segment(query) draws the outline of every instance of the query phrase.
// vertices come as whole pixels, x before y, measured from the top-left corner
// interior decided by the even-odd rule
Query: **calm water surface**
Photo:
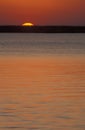
[[[13,130],[11,129],[20,130],[85,130],[85,34],[2,34],[1,32],[0,37],[0,130]]]

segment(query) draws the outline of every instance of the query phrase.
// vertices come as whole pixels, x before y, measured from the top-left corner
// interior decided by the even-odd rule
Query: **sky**
[[[81,26],[85,25],[85,0],[0,0],[0,25],[20,25],[24,23],[25,22],[31,22],[35,25],[81,25]]]

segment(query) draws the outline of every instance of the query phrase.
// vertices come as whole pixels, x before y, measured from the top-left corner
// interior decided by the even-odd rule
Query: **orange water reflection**
[[[54,130],[58,129],[61,130],[72,130],[70,129],[77,130],[83,130],[85,126],[84,124],[85,116],[85,105],[84,101],[85,97],[85,62],[83,57],[65,57],[67,56],[59,57],[46,57],[40,56],[42,57],[0,57],[0,105],[1,103],[0,110],[0,128],[5,129],[9,129],[16,128],[17,130],[22,129],[27,129]]]

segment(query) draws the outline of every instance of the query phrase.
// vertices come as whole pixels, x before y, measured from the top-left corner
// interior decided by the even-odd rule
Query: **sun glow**
[[[34,24],[29,22],[25,22],[27,23],[23,23],[22,26],[34,26]]]

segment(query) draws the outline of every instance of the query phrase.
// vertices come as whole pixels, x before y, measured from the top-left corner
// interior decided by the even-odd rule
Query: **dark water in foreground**
[[[0,130],[40,130],[85,130],[85,34],[0,34]]]

